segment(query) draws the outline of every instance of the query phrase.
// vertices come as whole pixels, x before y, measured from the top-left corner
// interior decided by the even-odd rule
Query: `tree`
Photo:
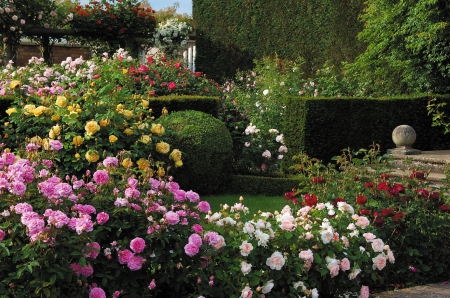
[[[410,94],[427,92],[438,93],[445,93],[450,91],[450,29],[448,22],[450,15],[450,2],[446,0],[407,0],[403,1],[385,0],[368,0],[361,19],[364,23],[364,29],[359,35],[360,39],[368,44],[366,51],[358,57],[354,63],[349,65],[348,70],[354,74],[363,83],[366,91],[374,95]]]

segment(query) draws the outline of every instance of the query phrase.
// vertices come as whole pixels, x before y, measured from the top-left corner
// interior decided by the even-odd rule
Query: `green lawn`
[[[249,208],[251,214],[255,214],[260,210],[266,212],[272,212],[276,210],[280,211],[288,202],[284,200],[284,196],[275,196],[253,195],[247,195],[243,194],[242,196],[244,199],[242,203]],[[201,200],[204,200],[210,203],[212,213],[213,212],[221,211],[220,204],[227,204],[232,207],[235,203],[239,203],[239,197],[242,195],[236,195],[224,194],[226,195],[201,196]]]

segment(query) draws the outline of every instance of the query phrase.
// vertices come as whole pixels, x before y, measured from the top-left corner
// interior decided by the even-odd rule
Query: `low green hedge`
[[[421,96],[410,96],[383,98],[307,98],[298,96],[287,98],[286,103],[286,111],[284,115],[284,139],[289,152],[284,160],[287,165],[292,161],[292,156],[302,151],[313,157],[321,159],[326,163],[334,156],[340,155],[342,149],[350,148],[357,150],[361,148],[367,148],[374,143],[379,144],[383,154],[388,149],[395,148],[392,138],[392,132],[398,125],[410,125],[416,131],[417,137],[413,147],[422,151],[450,149],[450,138],[444,136],[442,127],[432,127],[432,117],[427,114],[427,102],[435,97],[450,104],[450,95],[423,95]]]
[[[211,115],[217,119],[219,97],[215,96],[202,96],[180,95],[171,95],[169,96],[165,96],[155,97],[150,99],[150,107],[153,111],[152,115],[156,118],[160,116],[163,108],[165,107],[169,112],[176,111],[197,110]]]
[[[299,184],[300,180],[293,178],[288,178],[266,177],[262,176],[240,175],[232,175],[229,189],[227,189],[227,193],[236,194],[264,195],[269,196],[282,196],[293,188],[297,188]]]

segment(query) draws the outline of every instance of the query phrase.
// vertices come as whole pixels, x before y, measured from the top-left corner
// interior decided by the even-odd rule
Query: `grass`
[[[284,200],[284,196],[275,196],[253,195],[248,195],[242,194],[243,199],[242,204],[249,208],[251,214],[255,214],[260,210],[266,212],[272,212],[276,210],[280,211],[288,202]],[[221,210],[220,204],[227,204],[232,207],[235,203],[239,203],[239,197],[242,195],[230,194],[223,194],[225,195],[203,196],[202,195],[201,199],[206,201],[210,204],[212,213],[217,212]]]

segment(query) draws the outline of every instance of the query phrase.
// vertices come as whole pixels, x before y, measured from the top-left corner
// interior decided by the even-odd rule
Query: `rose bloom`
[[[350,260],[349,262],[348,258],[345,258],[340,261],[340,267],[342,271],[346,271],[350,269]]]
[[[78,147],[78,146],[82,145],[83,141],[83,138],[80,136],[77,136],[73,137],[73,142],[74,146]]]
[[[136,271],[141,269],[142,267],[142,265],[146,260],[142,257],[138,255],[134,255],[131,259],[127,264],[127,267],[132,271]]]
[[[357,275],[361,272],[361,269],[353,269],[351,273],[349,275],[349,279],[351,280],[355,279]]]
[[[185,253],[189,256],[192,257],[198,253],[199,251],[199,247],[196,245],[192,243],[189,243],[184,246]]]
[[[246,286],[242,291],[240,298],[251,298],[253,295],[253,293],[251,289],[249,288],[251,287]]]
[[[357,196],[356,200],[356,204],[360,205],[361,206],[365,206],[365,205],[367,202],[367,198],[364,196]]]
[[[361,216],[357,219],[356,224],[356,225],[360,226],[363,230],[364,229],[370,224],[369,220],[365,217],[364,216]]]
[[[330,272],[331,278],[333,278],[339,274],[340,267],[339,266],[337,263],[338,262],[332,262],[327,265],[329,266],[327,266]]]
[[[100,125],[96,122],[98,121],[93,120],[86,123],[85,128],[87,135],[92,135],[96,133],[96,132],[100,130]]]
[[[140,238],[141,237],[137,237],[132,240],[131,240],[130,244],[130,248],[131,248],[133,252],[137,253],[141,253],[145,248],[146,245],[144,239]]]
[[[128,249],[121,251],[119,249],[118,254],[118,259],[120,264],[125,264],[129,262],[132,258],[133,257],[133,253],[129,250]]]
[[[162,154],[167,154],[170,150],[170,145],[168,143],[164,142],[160,142],[156,144],[156,151]]]
[[[209,212],[210,211],[210,207],[209,203],[205,201],[201,201],[200,203],[199,201],[198,207],[200,212],[205,213]]]
[[[241,255],[244,256],[248,256],[253,249],[253,245],[245,240],[239,247],[241,251]]]
[[[174,225],[178,223],[180,219],[178,214],[172,211],[168,211],[165,215],[165,217],[167,221],[170,225]]]
[[[165,131],[164,127],[160,124],[158,124],[152,123],[151,132],[159,136],[161,136]]]
[[[104,212],[101,212],[97,214],[96,219],[98,224],[101,225],[105,224],[109,219],[109,215],[108,214]]]
[[[101,185],[107,183],[109,181],[109,177],[108,173],[104,170],[98,170],[93,174],[93,178],[96,183]]]
[[[98,161],[100,157],[97,151],[95,150],[88,150],[85,155],[86,160],[89,162],[93,163]]]
[[[252,223],[248,222],[247,221],[244,225],[244,226],[243,230],[245,234],[246,233],[250,234],[254,232],[255,230],[255,228]]]
[[[384,249],[384,244],[382,240],[380,239],[376,239],[372,241],[372,247],[375,253],[376,252],[382,252]]]
[[[197,234],[191,234],[188,239],[188,243],[191,243],[197,246],[198,247],[200,247],[201,246],[203,242],[202,243],[202,238]]]
[[[358,297],[363,298],[369,298],[369,287],[367,286],[362,286],[360,292],[360,296]]]
[[[280,252],[277,251],[273,253],[270,258],[267,258],[266,265],[270,267],[272,269],[281,270],[285,263],[285,260],[283,256]]]
[[[269,280],[261,289],[261,292],[264,294],[266,294],[270,292],[274,286],[273,280]]]
[[[181,160],[182,154],[180,150],[176,149],[174,149],[169,156],[169,159],[174,160],[172,161],[176,162]]]
[[[379,254],[374,258],[372,258],[373,264],[372,268],[374,269],[372,270],[377,270],[375,269],[382,270],[386,265],[386,259],[383,254]]]
[[[218,237],[218,241],[214,244],[213,243],[213,247],[216,249],[219,249],[224,246],[226,245],[225,240],[223,236],[219,235]]]
[[[4,239],[5,235],[5,232],[4,231],[0,229],[0,242]]]
[[[100,250],[100,245],[96,242],[92,242],[94,243],[87,243],[86,246],[84,257],[87,258],[89,258],[96,259],[98,255]]]
[[[89,294],[89,298],[106,298],[106,295],[103,289],[96,287],[95,287],[91,289]]]
[[[176,83],[174,82],[169,82],[168,85],[168,89],[171,91],[175,89],[176,87]]]
[[[110,135],[109,138],[109,142],[112,143],[116,142],[118,139],[115,135]]]
[[[250,272],[251,270],[252,265],[244,261],[242,261],[241,264],[241,270],[244,275],[244,276]]]
[[[374,234],[370,233],[364,233],[363,236],[366,240],[366,242],[370,242],[374,240],[375,238],[376,240],[376,236]]]

